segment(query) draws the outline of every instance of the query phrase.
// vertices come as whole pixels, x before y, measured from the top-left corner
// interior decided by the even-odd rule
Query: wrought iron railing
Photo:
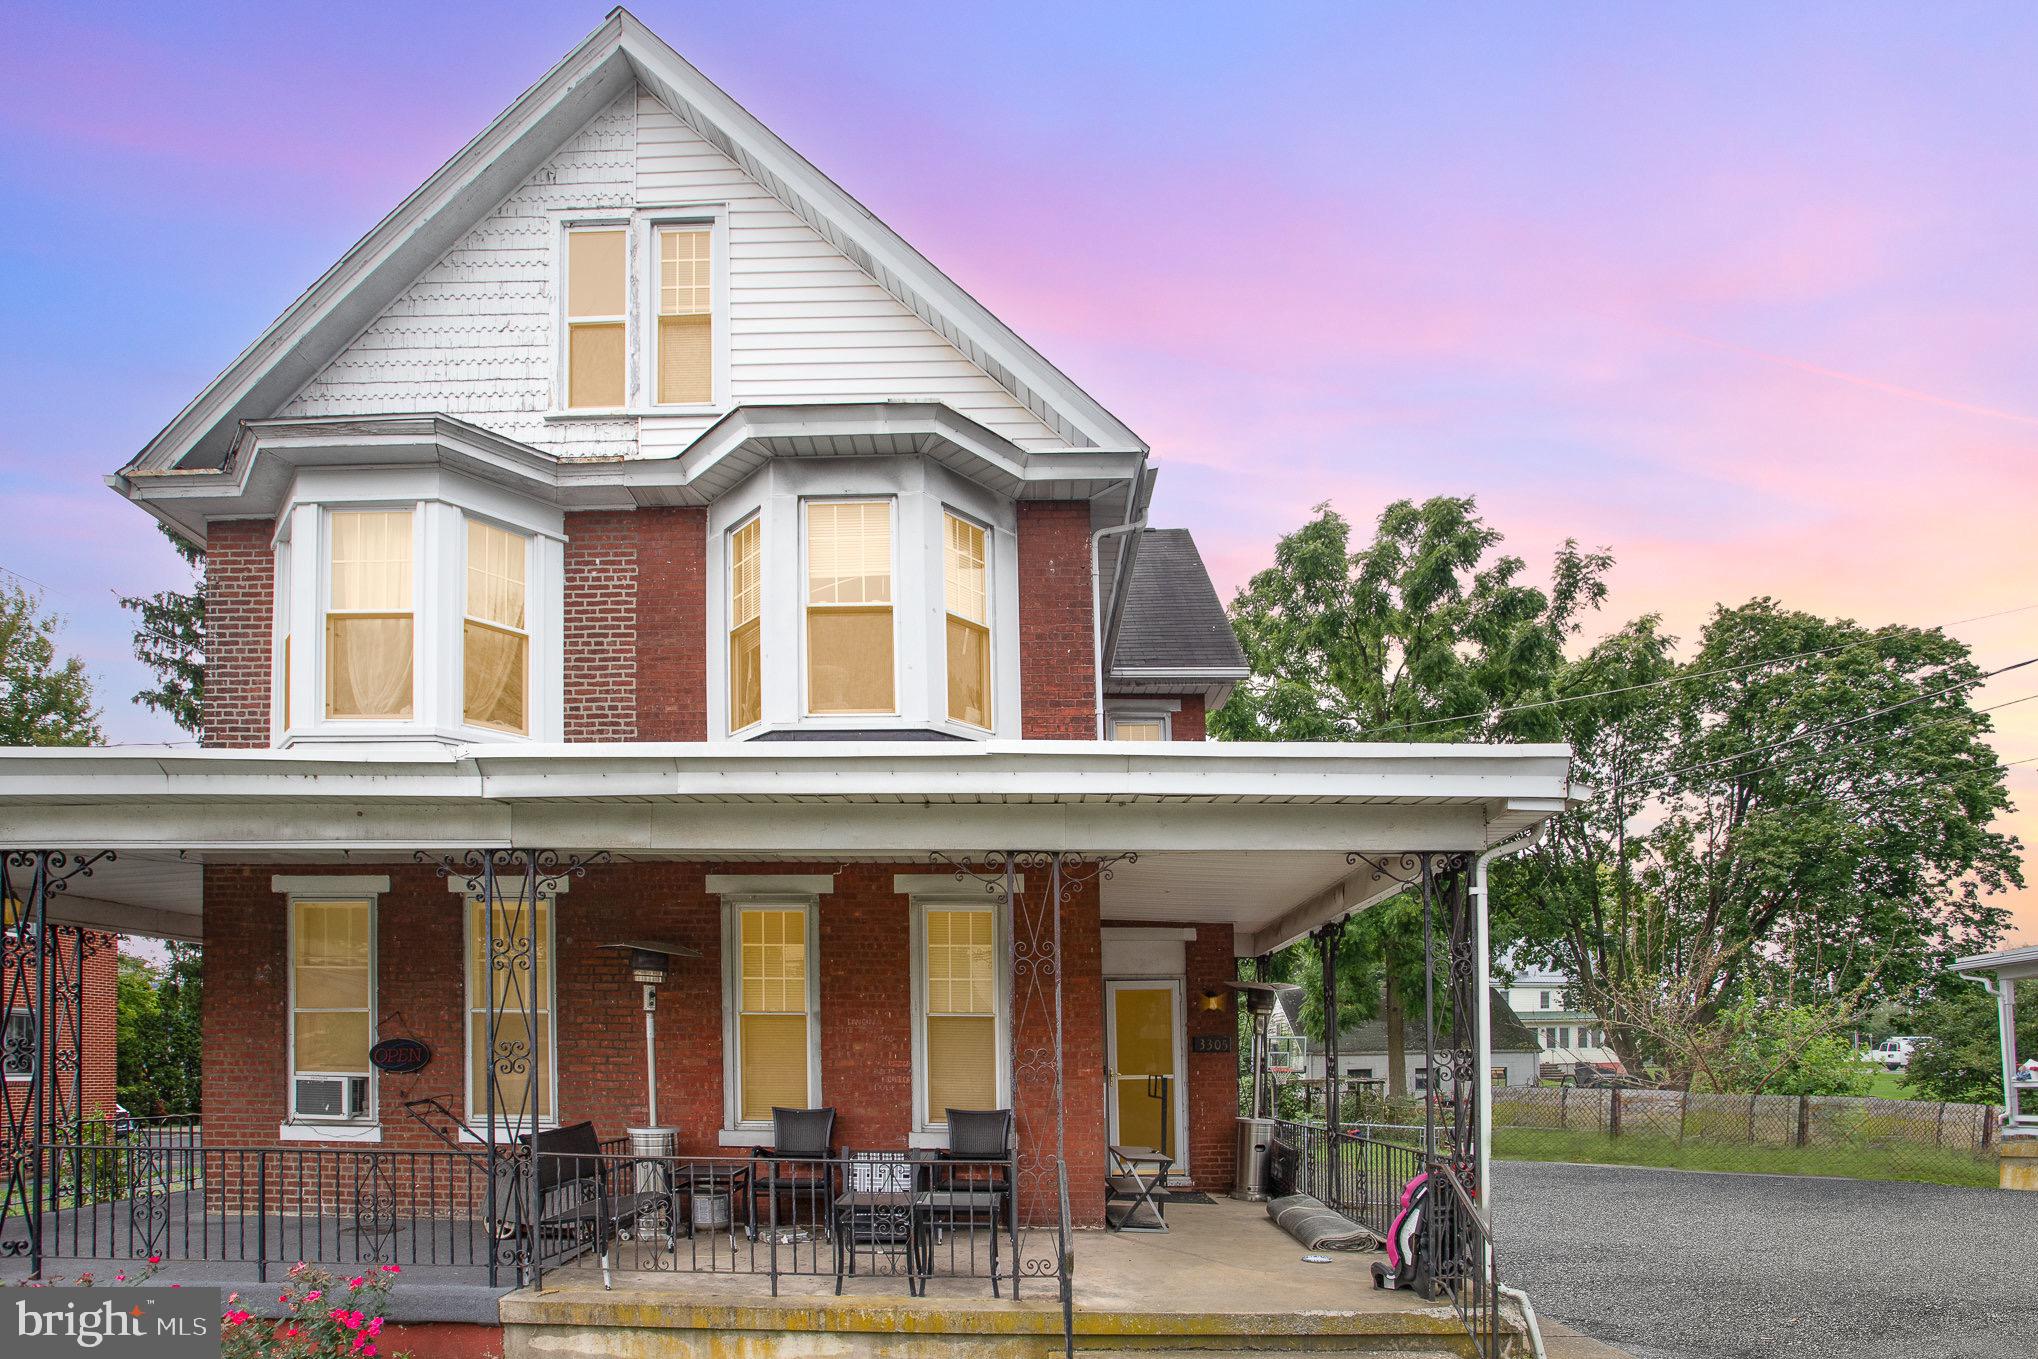
[[[1456,1169],[1438,1163],[1430,1168],[1429,1207],[1424,1225],[1425,1245],[1433,1285],[1448,1294],[1481,1359],[1499,1359],[1504,1334],[1501,1322],[1501,1291],[1490,1223]]]
[[[1293,1191],[1314,1196],[1383,1239],[1389,1230],[1403,1187],[1423,1169],[1422,1128],[1371,1124],[1357,1125],[1332,1133],[1320,1124],[1284,1120],[1276,1124],[1276,1143],[1294,1150]]]

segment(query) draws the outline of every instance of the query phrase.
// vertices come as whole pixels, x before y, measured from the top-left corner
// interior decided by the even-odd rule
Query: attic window
[[[576,229],[567,234],[566,307],[567,326],[568,406],[572,408],[621,408],[626,404],[627,232],[619,228]]]
[[[660,404],[706,404],[713,400],[712,234],[706,227],[660,228],[656,234],[658,248],[656,401]]]

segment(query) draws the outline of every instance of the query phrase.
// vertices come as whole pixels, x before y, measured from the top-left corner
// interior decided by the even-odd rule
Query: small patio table
[[[686,1216],[687,1234],[691,1237],[702,1224],[696,1221],[696,1204],[703,1200],[724,1199],[728,1206],[728,1227],[733,1236],[736,1226],[736,1205],[743,1205],[746,1234],[754,1240],[756,1233],[756,1208],[753,1190],[754,1178],[752,1168],[747,1165],[703,1165],[681,1161],[672,1168],[672,1195],[675,1202],[683,1194],[689,1203]],[[707,1230],[720,1230],[719,1226],[708,1226]]]
[[[1107,1177],[1107,1226],[1120,1231],[1164,1232],[1168,1230],[1163,1208],[1169,1196],[1165,1183],[1174,1163],[1174,1156],[1153,1148],[1113,1145],[1107,1149],[1113,1165],[1113,1173]],[[1141,1220],[1142,1208],[1151,1215],[1148,1220]]]

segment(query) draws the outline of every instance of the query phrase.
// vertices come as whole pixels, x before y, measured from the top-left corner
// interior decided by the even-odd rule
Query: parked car
[[[1887,1070],[1894,1072],[1907,1069],[1917,1046],[1921,1039],[1915,1036],[1893,1036],[1861,1054],[1861,1060],[1880,1064]]]

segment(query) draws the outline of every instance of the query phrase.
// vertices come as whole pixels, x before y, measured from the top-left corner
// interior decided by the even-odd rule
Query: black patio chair
[[[773,1214],[771,1224],[779,1229],[830,1228],[830,1206],[837,1192],[833,1138],[837,1114],[833,1107],[814,1109],[773,1108],[773,1145],[754,1149],[754,1155],[761,1163],[754,1170],[753,1183]],[[787,1213],[778,1215],[779,1205],[786,1205]]]
[[[920,1275],[931,1276],[936,1234],[965,1231],[973,1263],[977,1225],[988,1224],[989,1261],[994,1297],[999,1296],[999,1232],[1002,1218],[1014,1271],[1014,1294],[1017,1298],[1016,1155],[1014,1117],[1011,1110],[946,1110],[950,1144],[939,1160],[928,1168],[927,1181],[917,1200],[922,1225]]]

